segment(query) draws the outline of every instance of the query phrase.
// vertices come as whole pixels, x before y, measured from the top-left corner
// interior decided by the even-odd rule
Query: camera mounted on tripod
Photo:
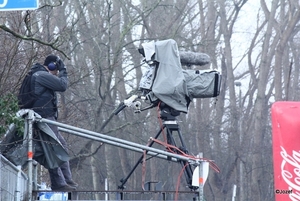
[[[170,39],[168,40],[146,43],[142,44],[142,48],[138,49],[139,53],[143,55],[144,59],[143,61],[147,64],[147,68],[144,72],[140,81],[138,89],[130,94],[134,94],[119,104],[119,106],[114,110],[114,114],[117,114],[126,107],[133,107],[136,113],[155,107],[159,107],[159,118],[163,121],[158,132],[148,145],[151,146],[161,134],[166,134],[164,146],[165,144],[169,151],[182,155],[188,154],[176,117],[182,112],[187,114],[189,105],[193,98],[208,98],[218,96],[220,92],[221,80],[221,74],[215,70],[190,70],[191,65],[203,66],[210,63],[210,59],[208,55],[200,53],[182,52],[178,51],[177,43],[174,40]],[[181,160],[177,160],[184,168],[185,175],[188,186],[191,190],[196,190],[199,186],[194,183],[194,179],[199,182],[199,176],[193,172],[200,172],[195,170],[189,162]],[[122,182],[118,189],[123,189],[126,182],[138,165],[142,163],[144,156],[143,154],[126,177],[120,180]],[[142,108],[138,98],[149,104],[149,106]],[[178,140],[173,137],[174,133],[178,133]],[[190,69],[183,69],[182,65],[186,66]]]

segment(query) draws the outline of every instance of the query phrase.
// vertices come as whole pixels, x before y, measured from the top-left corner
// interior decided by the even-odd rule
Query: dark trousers
[[[60,167],[52,169],[48,169],[49,175],[50,175],[51,185],[52,188],[58,188],[64,186],[71,181],[72,181],[72,175],[70,169],[69,162],[67,161],[68,162],[64,162]],[[59,133],[58,128],[58,127],[54,125],[48,124],[49,126],[55,134],[65,149],[67,150],[66,143],[66,142],[62,135]],[[55,118],[53,117],[47,117],[47,119],[54,121],[55,121]]]

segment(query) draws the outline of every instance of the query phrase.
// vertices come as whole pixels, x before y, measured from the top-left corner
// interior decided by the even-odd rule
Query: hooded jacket
[[[68,80],[66,68],[60,69],[59,74],[58,76],[53,75],[49,72],[47,70],[44,66],[38,63],[33,66],[31,70],[38,70],[32,75],[31,84],[32,88],[34,89],[34,93],[38,96],[38,98],[34,104],[32,109],[44,118],[53,116],[57,118],[57,103],[56,92],[64,92],[67,88],[68,84]]]

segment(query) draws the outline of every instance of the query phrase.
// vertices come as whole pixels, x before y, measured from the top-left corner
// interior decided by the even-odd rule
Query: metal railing
[[[149,200],[158,201],[168,201],[175,200],[179,201],[186,200],[192,201],[193,200],[197,200],[198,194],[194,191],[161,191],[151,190],[147,191],[141,190],[137,190],[131,191],[127,190],[103,191],[73,191],[68,193],[58,192],[57,193],[50,191],[41,190],[33,192],[33,201],[40,200],[44,200],[43,196],[48,198],[50,200],[54,200],[56,201],[55,197],[63,197],[65,198],[60,200],[87,201],[100,201],[98,200],[105,201],[109,200],[112,201],[134,201],[132,200],[143,201]]]
[[[33,123],[37,122],[55,125],[59,127],[60,130],[75,135],[86,138],[91,139],[115,146],[116,146],[142,153],[146,150],[146,154],[169,160],[176,162],[179,160],[186,161],[190,164],[199,167],[197,176],[198,182],[195,186],[198,186],[198,191],[193,193],[197,200],[202,201],[204,200],[203,193],[203,166],[209,162],[200,158],[190,158],[182,155],[176,154],[146,146],[120,139],[111,137],[106,135],[68,125],[42,118],[31,110],[22,110],[18,112],[18,117],[25,117],[25,130],[24,135],[26,135],[28,140],[27,164],[27,176],[21,171],[21,167],[17,167],[3,157],[1,155],[1,169],[0,173],[1,183],[1,187],[0,196],[3,201],[9,200],[20,201],[26,200],[31,201],[36,197],[37,190],[36,163],[33,159]],[[126,193],[122,192],[116,200],[123,200]],[[159,194],[162,200],[167,200],[164,192],[160,192]],[[77,195],[82,194],[78,192]],[[94,195],[96,192],[92,192]],[[145,195],[145,192],[141,193]]]
[[[24,201],[28,199],[27,197],[28,193],[27,191],[28,183],[28,178],[24,172],[22,171],[20,166],[16,166],[6,159],[4,156],[0,155],[0,179],[1,183],[0,188],[0,197],[2,201]]]

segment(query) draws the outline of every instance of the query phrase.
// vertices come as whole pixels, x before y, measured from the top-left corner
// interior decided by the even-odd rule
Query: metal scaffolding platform
[[[187,163],[196,167],[198,180],[197,185],[196,191],[185,191],[180,193],[185,193],[190,194],[194,197],[193,199],[202,201],[204,200],[203,193],[203,185],[204,187],[203,177],[208,176],[203,174],[208,174],[203,171],[203,167],[207,165],[208,161],[200,158],[191,158],[178,154],[171,153],[167,151],[165,151],[147,146],[124,140],[99,133],[80,128],[50,120],[42,118],[32,110],[24,109],[26,110],[21,110],[16,114],[20,117],[25,118],[25,132],[28,148],[27,158],[28,166],[28,180],[26,188],[24,188],[27,192],[28,201],[32,201],[36,199],[39,193],[48,191],[39,191],[37,187],[36,174],[36,163],[33,159],[33,124],[38,122],[43,123],[55,125],[59,127],[59,130],[78,136],[85,138],[94,140],[114,146],[120,147],[126,149],[137,152],[144,153],[148,155],[157,157],[163,159],[176,162],[186,161]],[[126,191],[123,189],[116,191],[76,191],[68,193],[68,196],[75,200],[80,197],[80,194],[86,194],[99,193],[105,195],[111,194],[115,194],[117,200],[125,200],[126,195],[135,194],[140,194],[153,193],[157,194],[160,198],[160,200],[167,200],[167,195],[176,193],[169,191],[151,191]],[[20,199],[15,201],[22,201]]]

